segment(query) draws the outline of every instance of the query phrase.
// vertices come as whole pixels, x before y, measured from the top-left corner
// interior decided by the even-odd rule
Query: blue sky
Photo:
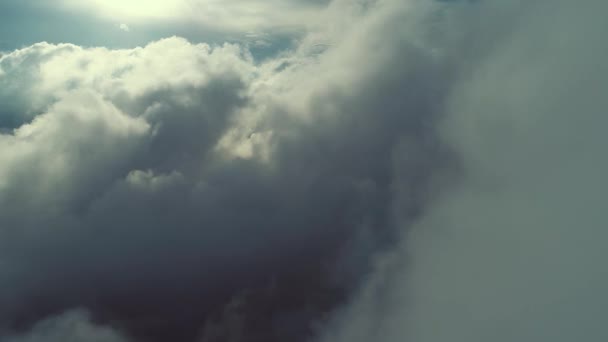
[[[30,45],[37,42],[46,41],[53,43],[68,42],[81,45],[100,45],[112,47],[130,46],[154,38],[155,34],[134,31],[127,35],[117,27],[115,23],[106,20],[102,20],[90,15],[70,13],[52,6],[43,6],[35,5],[27,1],[8,1],[0,2],[0,49],[8,50]]]
[[[270,25],[263,25],[263,22],[256,22],[238,19],[237,13],[233,14],[228,11],[222,14],[231,20],[219,19],[213,23],[202,16],[199,21],[196,13],[182,14],[173,16],[141,15],[133,15],[129,6],[124,12],[119,4],[112,6],[107,11],[98,8],[94,0],[88,0],[94,5],[88,6],[73,6],[68,0],[67,5],[62,5],[62,0],[58,0],[41,3],[34,1],[5,0],[0,3],[0,51],[6,52],[38,42],[61,43],[70,43],[82,46],[102,46],[110,48],[130,48],[143,45],[156,40],[173,36],[183,37],[194,43],[201,42],[213,44],[238,43],[248,45],[256,58],[263,59],[291,47],[296,39],[302,35],[304,29],[301,23]],[[243,26],[227,24],[234,20],[235,22],[244,21]],[[194,8],[202,11],[202,4]]]

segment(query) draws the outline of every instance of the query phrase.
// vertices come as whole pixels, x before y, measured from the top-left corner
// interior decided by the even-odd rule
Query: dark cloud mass
[[[602,245],[604,219],[600,216],[606,163],[601,150],[606,81],[603,2],[590,0],[575,5],[563,0],[530,2],[398,0],[360,1],[314,1],[318,16],[290,49],[259,61],[247,44],[206,45],[173,36],[131,49],[88,48],[70,44],[38,43],[0,56],[0,342],[77,341],[109,342],[400,341],[530,341],[603,340],[592,298],[603,304]],[[590,312],[579,324],[569,312]]]
[[[377,52],[367,37],[391,29],[372,22],[345,39],[344,46],[321,56],[301,49],[256,66],[248,53],[237,46],[210,47],[171,37],[134,50],[114,50],[42,43],[13,52],[2,58],[2,97],[7,99],[3,117],[1,189],[2,263],[3,289],[0,293],[0,316],[10,334],[40,334],[38,321],[76,309],[89,311],[90,316],[60,316],[40,325],[57,324],[62,331],[66,321],[79,319],[85,327],[100,323],[142,341],[226,341],[304,340],[311,333],[312,323],[342,300],[364,271],[368,255],[391,238],[390,200],[395,147],[405,144],[413,153],[411,216],[419,211],[428,169],[441,162],[431,129],[437,98],[444,91],[441,78],[427,52],[400,36]],[[395,28],[401,16],[394,14],[383,23]],[[367,55],[372,63],[345,54]],[[404,64],[400,55],[407,52],[412,61]],[[356,12],[362,19],[372,14]]]

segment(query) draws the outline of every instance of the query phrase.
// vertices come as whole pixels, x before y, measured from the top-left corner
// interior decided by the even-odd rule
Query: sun
[[[63,0],[64,5],[70,9],[84,10],[90,12],[115,20],[128,20],[133,21],[145,19],[167,19],[174,18],[182,14],[187,12],[189,0]]]

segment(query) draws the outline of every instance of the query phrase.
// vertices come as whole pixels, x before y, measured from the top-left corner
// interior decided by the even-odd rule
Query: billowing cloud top
[[[260,60],[252,53],[251,44],[205,44],[177,37],[158,39],[140,47],[120,49],[40,42],[0,56],[0,342],[45,341],[389,341],[605,341],[602,308],[606,303],[604,195],[608,162],[603,154],[607,81],[604,2],[588,0],[584,6],[563,0],[530,2],[397,0],[314,2],[290,1],[246,2],[172,1],[166,2],[64,1],[61,9],[110,17],[136,35],[138,22],[199,20],[256,37],[278,33],[259,29],[294,24],[303,32],[291,48]]]

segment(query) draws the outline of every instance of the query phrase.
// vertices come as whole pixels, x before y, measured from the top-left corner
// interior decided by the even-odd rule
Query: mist
[[[604,341],[607,337],[604,312],[608,298],[605,293],[608,280],[604,259],[608,256],[605,247],[607,221],[605,217],[606,169],[608,165],[604,150],[607,100],[601,94],[608,84],[606,61],[608,50],[604,37],[607,23],[601,14],[608,7],[602,2],[535,1],[506,4],[487,2],[480,7],[484,26],[476,27],[494,35],[490,46],[478,46],[469,51],[468,72],[451,89],[445,105],[445,115],[437,127],[443,141],[457,154],[461,172],[458,181],[435,192],[422,217],[412,225],[403,225],[400,246],[378,258],[376,271],[351,304],[340,312],[320,340],[326,341],[413,341],[422,342],[453,341]],[[493,30],[495,22],[513,25],[507,30]],[[396,204],[407,194],[406,188],[396,195]]]

